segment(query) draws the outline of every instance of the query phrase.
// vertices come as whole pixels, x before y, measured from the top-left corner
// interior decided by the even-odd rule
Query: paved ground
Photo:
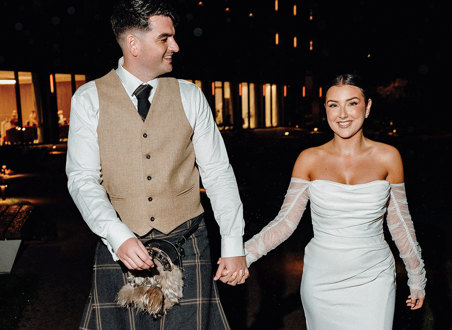
[[[0,160],[20,172],[36,173],[9,183],[8,197],[29,200],[37,207],[27,230],[27,234],[18,255],[12,274],[0,276],[0,284],[9,295],[0,298],[0,325],[12,325],[10,329],[76,329],[81,316],[84,303],[90,287],[92,255],[96,239],[81,219],[65,188],[64,161],[64,145],[61,153],[57,152],[59,147],[50,154],[41,150],[27,151],[23,149],[0,150]],[[397,259],[398,282],[397,303],[394,329],[452,329],[450,317],[452,292],[452,228],[449,186],[452,181],[448,161],[452,155],[452,137],[418,137],[414,138],[392,138],[388,142],[398,146],[405,161],[408,198],[426,263],[428,278],[426,307],[416,312],[407,311],[403,304],[407,294],[406,281],[402,263]],[[219,285],[223,304],[233,329],[305,329],[299,293],[304,248],[312,234],[308,211],[295,234],[279,248],[251,267],[252,276],[246,285],[234,287]],[[287,137],[277,130],[270,132],[227,134],[225,139],[236,174],[245,208],[246,224],[246,238],[250,237],[276,215],[285,192],[293,162],[299,151],[310,145],[317,145],[327,138],[322,135],[309,135],[293,132]],[[218,232],[209,211],[208,201],[204,198],[212,243],[213,257],[218,256]]]

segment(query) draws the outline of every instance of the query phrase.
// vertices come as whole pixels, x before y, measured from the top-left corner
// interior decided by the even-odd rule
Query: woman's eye
[[[336,104],[331,104],[327,107],[332,108],[338,107],[337,106]]]
[[[354,106],[357,105],[357,102],[350,102],[349,104],[350,106]]]

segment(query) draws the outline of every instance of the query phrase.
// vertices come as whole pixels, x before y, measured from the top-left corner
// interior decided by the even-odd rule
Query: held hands
[[[214,281],[219,280],[230,285],[234,286],[237,284],[243,284],[249,276],[249,272],[246,264],[246,260],[244,256],[240,256],[238,257],[230,257],[220,258],[218,261],[218,269],[214,278]]]
[[[148,252],[144,246],[139,239],[135,238],[130,238],[123,243],[118,249],[116,254],[128,269],[133,270],[144,270],[155,266]]]
[[[407,306],[410,307],[411,310],[415,310],[420,309],[423,305],[425,297],[420,298],[416,299],[411,299],[411,295],[409,295],[407,300],[406,301]]]

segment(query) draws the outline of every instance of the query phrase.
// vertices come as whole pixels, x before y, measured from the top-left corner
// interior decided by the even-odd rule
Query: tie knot
[[[133,94],[134,95],[138,98],[136,99],[148,99],[152,88],[153,87],[147,84],[141,84],[141,85],[137,87]]]

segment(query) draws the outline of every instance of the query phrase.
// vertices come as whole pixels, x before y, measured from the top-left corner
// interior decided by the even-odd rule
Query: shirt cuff
[[[223,236],[221,240],[221,257],[229,257],[244,256],[243,238],[242,236],[234,237],[229,236],[225,237]]]
[[[116,253],[120,246],[128,239],[136,237],[132,231],[128,228],[128,226],[123,223],[119,221],[110,225],[109,228],[108,233],[105,238],[113,250],[114,251],[109,251]]]

